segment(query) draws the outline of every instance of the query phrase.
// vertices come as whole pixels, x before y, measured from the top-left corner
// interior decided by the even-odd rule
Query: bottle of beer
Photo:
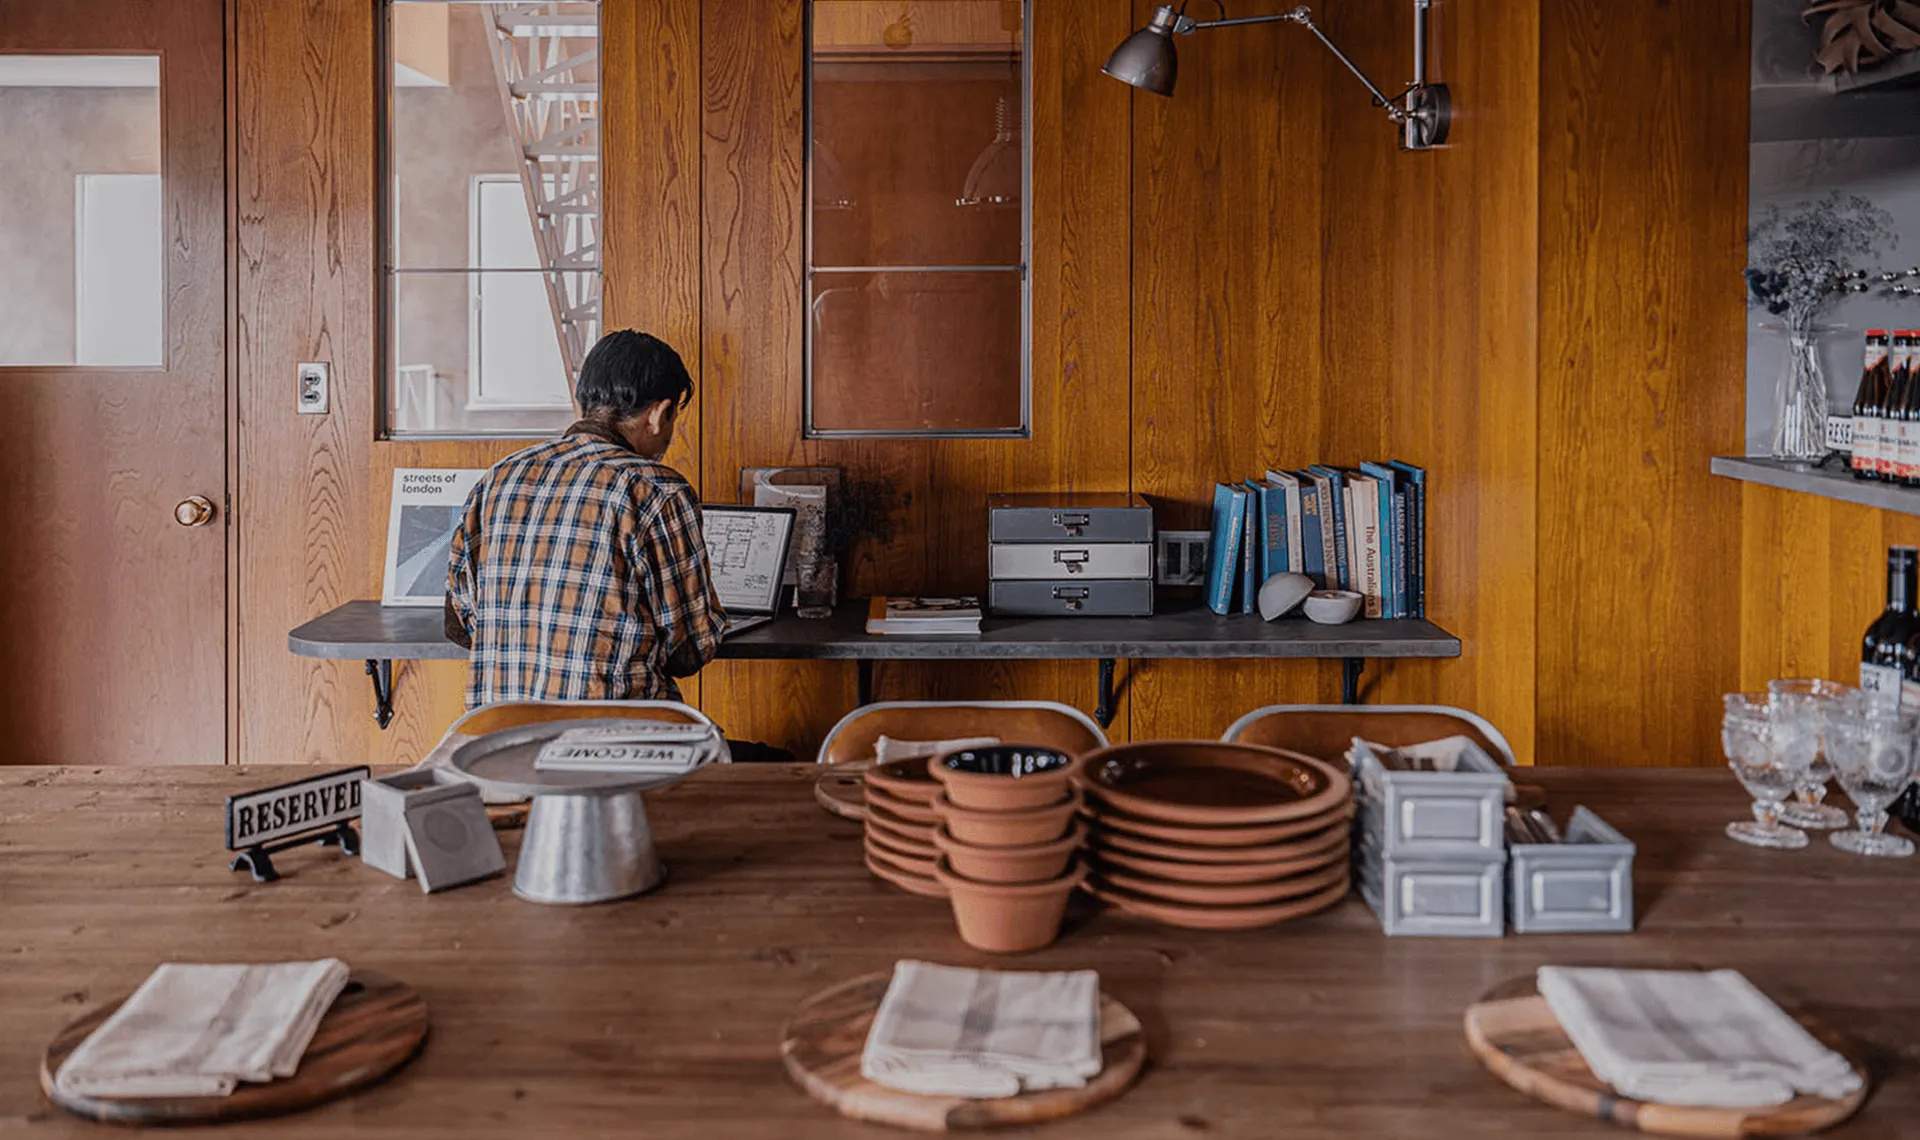
[[[1910,342],[1906,330],[1896,330],[1892,335],[1888,363],[1889,373],[1888,392],[1883,404],[1881,445],[1876,470],[1883,481],[1903,483],[1910,469],[1911,454],[1909,444],[1911,429],[1920,426],[1911,423],[1908,412],[1910,393]],[[1913,442],[1920,442],[1920,435],[1912,435]]]
[[[1890,381],[1888,358],[1889,346],[1888,334],[1885,329],[1871,329],[1867,331],[1863,375],[1854,400],[1854,431],[1851,473],[1858,479],[1877,479],[1882,432],[1882,415]]]

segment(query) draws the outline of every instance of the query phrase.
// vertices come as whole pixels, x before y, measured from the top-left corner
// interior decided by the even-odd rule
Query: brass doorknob
[[[215,510],[210,500],[203,496],[194,495],[178,503],[174,510],[174,516],[177,523],[185,527],[200,527],[210,522],[214,516]]]

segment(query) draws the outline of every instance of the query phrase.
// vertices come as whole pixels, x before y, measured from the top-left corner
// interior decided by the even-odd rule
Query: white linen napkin
[[[349,968],[336,958],[314,961],[251,965],[161,964],[126,1002],[74,1050],[55,1076],[60,1088],[77,1095],[100,1097],[185,1097],[230,1095],[239,1081],[262,1082],[293,1075],[324,1014],[347,983]]]
[[[899,963],[867,1037],[861,1063],[861,1075],[881,1085],[913,1093],[984,1098],[1010,1097],[1026,1090],[1081,1087],[1102,1069],[1098,975],[1092,971],[1047,973],[970,970],[903,959]]]
[[[1837,1098],[1858,1090],[1862,1081],[1843,1056],[1824,1046],[1737,971],[1655,971],[1542,966],[1537,973],[1538,990],[1594,1074],[1626,1096],[1655,1103],[1742,1107],[1782,1104],[1801,1092]]]

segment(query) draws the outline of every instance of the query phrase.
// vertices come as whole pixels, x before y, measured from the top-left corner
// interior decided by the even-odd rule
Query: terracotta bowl
[[[865,789],[865,798],[869,807],[877,806],[895,817],[914,824],[931,825],[939,821],[929,801],[916,801],[897,797],[870,784]]]
[[[924,760],[909,758],[874,766],[864,773],[865,786],[870,791],[876,790],[897,800],[926,804],[941,790],[941,785],[933,778]]]
[[[921,824],[905,820],[882,809],[874,808],[870,806],[864,828],[868,834],[881,833],[887,838],[917,845],[931,845],[932,835],[938,824]]]
[[[1073,758],[1069,753],[1033,745],[1007,744],[956,751],[930,759],[924,767],[941,784],[950,803],[961,808],[996,811],[1045,806],[1058,802],[1068,791]]]
[[[952,804],[943,793],[933,801],[934,810],[950,835],[961,842],[983,847],[1019,847],[1052,842],[1067,835],[1083,797],[1073,789],[1055,804],[1007,811],[983,811],[958,807]]]
[[[933,843],[907,839],[881,829],[869,828],[864,835],[865,844],[870,849],[878,846],[887,853],[930,862],[938,857],[939,851]]]
[[[1056,940],[1070,893],[1085,878],[1086,868],[1077,862],[1059,877],[1038,883],[1010,884],[983,883],[955,873],[944,857],[937,865],[935,881],[948,892],[961,938],[970,946],[991,952],[1016,953],[1041,949]]]
[[[1010,885],[1043,882],[1060,876],[1084,841],[1086,834],[1084,825],[1076,825],[1068,834],[1050,842],[1021,847],[986,847],[965,843],[956,839],[943,827],[934,834],[934,845],[956,874],[979,882]]]
[[[947,898],[947,888],[936,879],[906,873],[891,865],[880,862],[868,854],[865,859],[865,867],[877,877],[913,894],[939,898]]]
[[[897,853],[870,842],[865,849],[866,858],[879,864],[917,878],[932,879],[939,859],[924,859]],[[1182,898],[1174,901],[1187,901]]]

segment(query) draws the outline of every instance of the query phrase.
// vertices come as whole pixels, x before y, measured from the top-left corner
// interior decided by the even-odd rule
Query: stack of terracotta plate
[[[1271,748],[1230,743],[1161,741],[1116,746],[1087,755],[1075,774],[1085,791],[1092,868],[1087,890],[1125,912],[1178,927],[1222,930],[1262,927],[1323,910],[1348,892],[1352,809],[1351,781],[1344,771],[1307,756]]]
[[[930,803],[942,787],[930,774],[927,759],[915,757],[869,768],[864,775],[865,804],[864,839],[866,867],[876,876],[913,893],[944,898],[948,892],[934,876],[940,855],[932,840],[939,821]]]

